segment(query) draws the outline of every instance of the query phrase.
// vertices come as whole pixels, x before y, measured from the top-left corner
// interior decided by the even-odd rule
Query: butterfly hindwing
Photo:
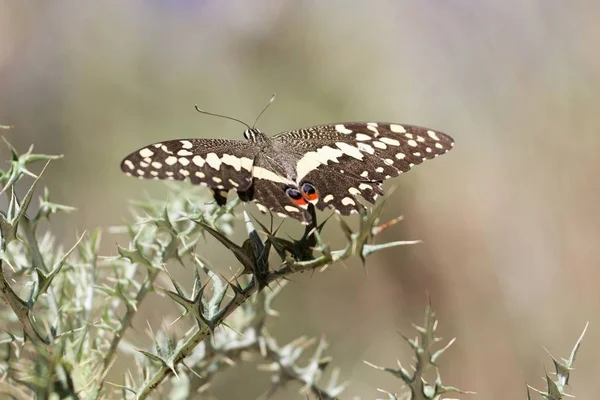
[[[286,194],[287,185],[281,183],[260,179],[256,179],[250,192],[242,195],[242,199],[246,198],[255,203],[260,211],[264,213],[271,212],[281,217],[291,217],[305,224],[310,222],[312,218],[305,208],[294,203]]]
[[[321,210],[331,208],[341,215],[349,215],[365,209],[358,196],[362,197],[370,203],[374,203],[379,195],[384,194],[381,186],[381,182],[373,182],[357,177],[337,171],[333,166],[327,165],[319,168],[311,172],[305,177],[303,181],[311,184],[317,189],[318,195],[318,200],[316,203],[316,207]]]

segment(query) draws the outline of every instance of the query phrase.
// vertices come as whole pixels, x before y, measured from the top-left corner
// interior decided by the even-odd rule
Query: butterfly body
[[[409,170],[415,165],[449,151],[454,143],[451,137],[438,131],[405,124],[367,122],[363,123],[341,123],[315,126],[281,133],[269,138],[256,128],[243,131],[246,141],[217,139],[185,139],[162,142],[147,146],[129,155],[122,161],[121,168],[125,173],[141,178],[185,180],[210,187],[217,202],[224,205],[228,191],[235,190],[242,200],[255,202],[262,212],[271,211],[283,217],[292,217],[304,223],[312,221],[306,207],[312,203],[319,209],[331,208],[343,215],[354,213],[363,208],[358,195],[372,204],[382,192],[382,182]]]

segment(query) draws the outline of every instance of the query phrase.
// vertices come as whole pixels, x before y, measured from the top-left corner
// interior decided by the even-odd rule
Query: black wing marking
[[[124,159],[121,165],[122,172],[141,178],[183,180],[188,179],[194,184],[199,184],[211,187],[218,194],[222,197],[229,190],[233,189],[242,191],[248,189],[252,184],[252,172],[254,160],[258,152],[257,148],[245,142],[217,139],[189,139],[162,142],[150,145],[132,153]]]

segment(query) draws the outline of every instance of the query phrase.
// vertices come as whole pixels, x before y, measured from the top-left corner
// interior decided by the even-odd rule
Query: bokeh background
[[[299,1],[288,0],[52,1],[0,0],[0,124],[15,126],[3,134],[21,151],[33,143],[38,151],[65,154],[65,159],[52,165],[44,181],[57,201],[78,207],[78,212],[53,221],[53,229],[70,245],[77,231],[119,224],[129,216],[130,201],[146,193],[165,198],[164,184],[125,178],[118,168],[122,156],[150,142],[189,137],[242,138],[242,125],[196,113],[193,104],[251,122],[275,92],[278,99],[260,120],[259,128],[271,133],[320,123],[361,120],[394,121],[427,126],[452,134],[457,144],[452,152],[386,185],[398,185],[385,210],[387,219],[402,214],[406,218],[379,240],[422,239],[424,244],[390,250],[369,259],[366,273],[355,260],[315,275],[296,277],[274,305],[283,314],[271,329],[283,342],[300,335],[327,336],[334,361],[350,384],[344,397],[376,398],[378,387],[399,391],[399,381],[364,366],[361,360],[394,367],[397,358],[408,364],[411,353],[396,332],[411,333],[410,322],[420,322],[429,293],[439,318],[442,336],[459,340],[440,362],[444,381],[488,399],[525,398],[525,382],[541,387],[544,370],[553,368],[542,346],[558,356],[567,356],[587,320],[591,322],[570,385],[580,399],[596,398],[600,334],[600,245],[599,179],[600,73],[598,2],[457,0]],[[268,375],[243,366],[224,374],[214,384],[220,398],[257,398],[268,385]],[[144,335],[146,318],[155,327],[177,315],[175,306],[146,308],[135,322],[137,335]],[[293,386],[273,398],[301,398]],[[114,255],[114,238],[107,234],[103,252]],[[332,225],[326,235],[332,243],[340,243],[339,232]],[[206,247],[207,258],[219,259],[220,248]]]

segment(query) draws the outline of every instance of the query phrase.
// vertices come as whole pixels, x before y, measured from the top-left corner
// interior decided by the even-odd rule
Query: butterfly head
[[[267,139],[264,133],[262,133],[259,129],[255,128],[250,128],[252,129],[246,129],[244,132],[244,138],[250,142],[259,142],[266,141]]]

